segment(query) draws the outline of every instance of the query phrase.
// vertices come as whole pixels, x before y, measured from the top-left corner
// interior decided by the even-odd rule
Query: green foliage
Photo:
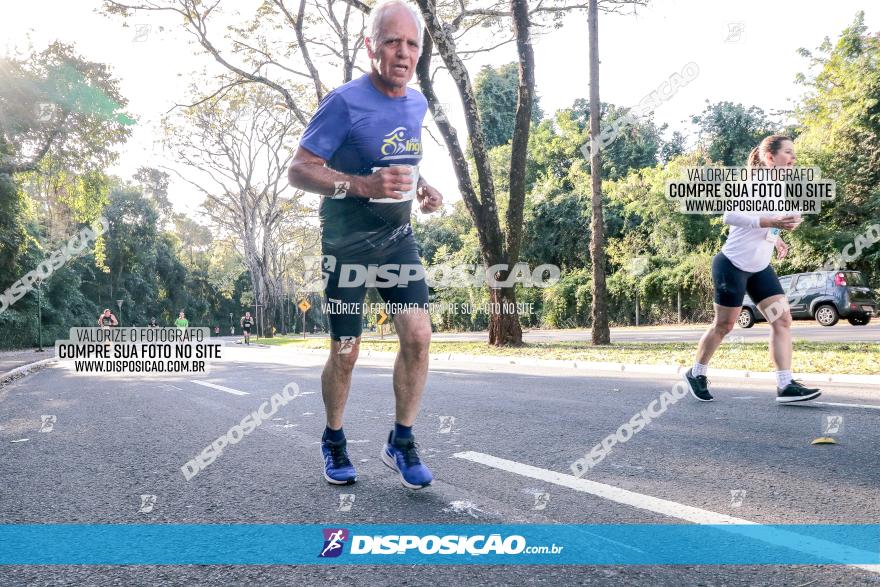
[[[0,287],[6,288],[10,281],[9,276],[13,275],[17,266],[16,260],[23,252],[27,237],[26,228],[22,220],[22,213],[26,205],[22,194],[17,183],[8,174],[0,174]]]
[[[485,136],[487,148],[508,144],[513,136],[518,92],[519,76],[517,63],[509,63],[499,67],[485,66],[476,75],[474,83],[474,91]],[[536,96],[532,110],[532,123],[538,123],[543,116]]]
[[[837,187],[837,200],[823,205],[822,214],[809,217],[802,227],[792,235],[796,244],[792,257],[792,267],[820,265],[872,225],[880,221],[880,97],[880,38],[867,32],[863,13],[859,12],[851,25],[845,29],[836,44],[824,43],[815,56],[804,50],[803,55],[810,58],[812,72],[798,77],[808,90],[803,102],[796,112],[800,133],[795,144],[800,164],[820,167],[824,177],[835,180]],[[876,244],[848,267],[866,272],[872,285],[880,278],[880,245]]]
[[[122,325],[145,325],[150,317],[156,317],[161,324],[171,324],[180,309],[184,308],[193,326],[226,325],[230,311],[237,317],[243,310],[237,300],[244,286],[238,279],[244,272],[241,263],[219,242],[215,254],[208,250],[196,252],[189,244],[205,229],[182,219],[177,219],[189,232],[182,239],[169,232],[162,232],[157,225],[158,212],[152,199],[145,197],[140,188],[114,180],[109,197],[109,203],[103,214],[110,222],[110,229],[96,244],[94,249],[70,260],[52,274],[39,291],[42,309],[43,345],[51,345],[55,339],[64,337],[71,326],[92,325],[101,309],[108,307],[117,313],[116,300],[124,300],[120,316]],[[0,315],[0,349],[36,345],[38,341],[37,299],[39,293],[34,289]],[[24,228],[30,232],[18,245],[18,254],[11,255],[13,270],[0,272],[4,289],[48,257],[56,247],[39,244],[44,237],[37,223],[30,223]],[[8,175],[0,175],[0,190],[15,186]],[[3,231],[3,245],[10,240],[11,231]],[[214,285],[218,279],[226,280],[223,289]],[[102,256],[106,264],[104,272],[97,258]],[[3,220],[21,217],[2,215]],[[214,251],[214,242],[206,245]]]
[[[127,101],[120,92],[119,84],[105,64],[91,62],[76,54],[72,46],[56,42],[42,52],[32,54],[26,60],[0,59],[0,137],[10,148],[0,163],[0,171],[14,169],[17,165],[33,163],[33,153],[41,154],[43,148],[59,162],[64,169],[76,174],[89,170],[102,170],[114,162],[117,156],[114,147],[124,142],[131,134],[130,127],[134,122],[124,111]]]
[[[543,290],[543,320],[545,325],[551,328],[574,328],[588,325],[592,298],[591,273],[586,269],[577,269],[565,273],[557,284]]]
[[[529,197],[528,212],[525,216],[524,236],[521,259],[534,265],[548,263],[556,265],[563,269],[570,269],[586,266],[589,262],[589,254],[587,246],[589,242],[590,200],[584,185],[579,185],[577,190],[566,190],[561,180],[552,176],[547,176],[535,185]]]
[[[659,156],[661,163],[667,163],[674,158],[685,153],[686,145],[686,138],[684,134],[679,131],[673,131],[672,135],[669,141],[665,141],[661,144]]]
[[[603,179],[615,180],[624,177],[632,170],[655,165],[657,161],[658,154],[662,140],[661,136],[666,127],[657,127],[650,116],[642,118],[637,118],[632,122],[621,127],[621,133],[602,153]],[[615,121],[628,115],[630,108],[622,108],[612,104],[603,104],[601,118],[603,126],[612,125]],[[583,103],[587,113],[586,120],[589,125],[589,103]]]
[[[458,288],[446,288],[435,290],[431,298],[435,310],[432,314],[432,322],[439,330],[449,330],[464,331],[483,330],[489,327],[489,315],[482,309],[487,307],[489,300],[487,288]]]
[[[564,179],[577,168],[589,172],[589,164],[580,148],[589,143],[589,101],[577,99],[571,108],[559,110],[553,117],[545,120],[534,128],[529,145],[531,163],[535,168],[527,171],[528,177],[533,180],[542,175],[551,174]],[[621,134],[602,152],[603,178],[615,180],[625,176],[630,170],[656,165],[665,127],[658,127],[649,116],[621,126]],[[615,121],[628,115],[630,109],[603,102],[601,109],[602,125],[612,125]]]
[[[168,197],[169,177],[169,173],[150,167],[140,167],[137,171],[134,177],[135,181],[140,185],[145,195],[152,199],[160,213],[161,218],[165,220],[173,215],[173,207]]]
[[[741,104],[736,104],[726,101],[710,104],[707,99],[707,106],[701,114],[692,117],[692,122],[698,126],[700,138],[705,144],[706,153],[710,160],[726,166],[738,166],[745,165],[749,153],[766,136],[778,131],[776,127],[760,107],[752,106],[747,108]]]
[[[463,231],[471,224],[463,202],[457,202],[452,213],[444,212],[434,218],[429,222],[417,222],[413,224],[415,239],[419,244],[421,257],[429,266],[447,261],[452,252],[462,250],[468,235]]]
[[[702,215],[684,215],[677,212],[674,204],[665,198],[665,181],[679,178],[683,175],[685,167],[701,165],[705,163],[697,152],[676,158],[664,167],[658,166],[633,171],[625,178],[616,182],[608,182],[604,188],[608,198],[609,213],[620,217],[620,224],[609,230],[609,257],[613,263],[621,250],[625,256],[621,261],[644,254],[660,255],[666,258],[678,258],[684,256],[695,247],[704,245],[717,250],[722,245],[720,218]]]

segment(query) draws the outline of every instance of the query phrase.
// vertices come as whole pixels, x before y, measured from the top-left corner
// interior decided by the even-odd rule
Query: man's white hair
[[[390,10],[397,7],[402,7],[406,9],[413,18],[416,24],[419,47],[419,55],[421,55],[423,34],[425,26],[420,12],[410,3],[405,0],[380,0],[372,9],[370,15],[370,20],[368,28],[369,33],[369,37],[373,42],[373,49],[376,51],[384,39],[382,26],[386,13]]]

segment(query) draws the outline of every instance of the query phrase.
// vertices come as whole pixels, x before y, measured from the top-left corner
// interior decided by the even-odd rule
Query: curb
[[[566,368],[590,371],[677,375],[682,374],[689,367],[658,364],[635,364],[604,362],[592,362],[569,360],[555,360],[524,357],[485,356],[449,353],[430,354],[431,361],[461,361],[484,364]],[[797,378],[802,381],[824,383],[880,384],[880,375],[797,373]],[[712,368],[712,377],[742,379],[775,380],[775,373]],[[374,358],[395,358],[397,353],[367,351],[361,357]],[[323,349],[300,349],[301,353],[326,355],[329,350]]]
[[[19,374],[27,372],[36,367],[53,362],[57,361],[57,357],[50,357],[48,358],[33,362],[13,369],[0,375],[0,383],[4,382],[9,379]]]

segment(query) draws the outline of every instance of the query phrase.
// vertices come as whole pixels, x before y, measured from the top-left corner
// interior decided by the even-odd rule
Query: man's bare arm
[[[292,186],[309,192],[330,196],[338,193],[340,188],[345,190],[347,196],[355,196],[367,198],[387,198],[402,199],[401,192],[408,192],[412,184],[408,168],[399,166],[383,168],[367,176],[350,175],[338,172],[327,167],[326,160],[299,146],[288,169],[288,180]]]

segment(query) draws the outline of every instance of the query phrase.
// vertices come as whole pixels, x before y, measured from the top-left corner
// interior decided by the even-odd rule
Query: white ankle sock
[[[781,389],[785,388],[792,380],[792,374],[791,370],[780,370],[776,372],[777,386]]]
[[[708,365],[697,363],[696,362],[692,368],[692,375],[696,377],[697,376],[706,376],[708,369]]]

